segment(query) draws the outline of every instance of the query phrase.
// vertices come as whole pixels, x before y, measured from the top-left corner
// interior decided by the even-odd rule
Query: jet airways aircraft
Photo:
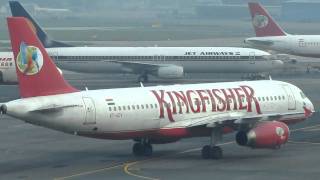
[[[148,75],[152,75],[161,78],[182,78],[185,73],[217,73],[221,72],[228,73],[257,73],[270,72],[271,70],[282,66],[282,61],[278,60],[272,60],[269,53],[259,50],[249,48],[227,47],[70,47],[70,45],[57,41],[51,40],[38,24],[23,7],[18,1],[10,1],[12,15],[18,17],[26,17],[31,21],[35,28],[39,38],[47,49],[48,53],[55,61],[58,66],[63,69],[79,72],[96,73],[131,73],[139,75],[138,81],[148,81]]]
[[[320,50],[319,52],[320,44],[320,35],[294,35],[286,33],[275,21],[263,6],[258,3],[252,2],[249,3],[249,7],[252,19],[252,23],[257,37],[248,38],[244,41],[251,46],[268,50],[273,50],[278,52],[307,57],[320,57]]]
[[[207,136],[211,137],[209,145],[204,146],[202,150],[202,157],[217,159],[222,158],[222,151],[218,144],[223,134],[236,131],[236,141],[240,145],[256,148],[278,148],[288,141],[289,131],[288,124],[304,120],[311,116],[314,111],[313,105],[298,87],[285,82],[269,80],[200,84],[175,85],[101,90],[80,91],[74,88],[65,81],[26,19],[21,17],[11,17],[7,20],[14,54],[21,98],[2,104],[0,109],[2,113],[22,120],[29,123],[76,135],[104,139],[132,139],[136,141],[133,147],[133,153],[140,156],[152,154],[152,144],[174,142],[182,138],[187,138],[199,136]]]

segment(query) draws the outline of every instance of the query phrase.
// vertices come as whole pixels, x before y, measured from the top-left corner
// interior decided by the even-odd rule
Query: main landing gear
[[[147,72],[143,72],[142,74],[138,76],[138,82],[148,82],[149,78],[148,80],[148,76]]]
[[[201,154],[202,152],[202,158],[205,159],[221,159],[223,156],[223,152],[221,148],[221,147],[215,145],[220,141],[221,141],[222,137],[222,133],[220,129],[213,129],[211,135],[211,141],[210,145],[205,145],[202,149]]]
[[[132,151],[135,156],[151,156],[153,152],[153,150],[152,146],[148,140],[147,139],[143,139],[138,142],[136,142],[133,146]]]

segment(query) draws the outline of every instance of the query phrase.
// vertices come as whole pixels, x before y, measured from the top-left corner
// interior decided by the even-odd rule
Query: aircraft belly
[[[120,64],[107,62],[99,61],[91,62],[86,61],[82,62],[61,62],[57,63],[58,67],[62,69],[79,72],[96,73],[121,73],[122,71],[122,67]]]
[[[256,61],[252,62],[248,61],[243,61],[239,62],[235,61],[217,61],[213,62],[183,62],[184,71],[187,73],[251,73],[266,72],[271,70],[271,61]]]

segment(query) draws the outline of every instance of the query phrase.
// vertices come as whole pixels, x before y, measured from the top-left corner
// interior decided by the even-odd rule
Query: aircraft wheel
[[[144,145],[144,155],[147,156],[151,156],[153,152],[153,148],[151,144],[148,144]]]
[[[139,143],[135,143],[133,146],[132,151],[135,156],[140,156],[144,155],[144,148],[143,144]]]
[[[203,146],[201,153],[202,153],[202,158],[205,159],[210,159],[211,157],[211,147],[208,145],[204,146]]]
[[[221,159],[223,156],[223,152],[221,148],[222,147],[216,146],[215,146],[211,148],[211,157],[214,159]]]

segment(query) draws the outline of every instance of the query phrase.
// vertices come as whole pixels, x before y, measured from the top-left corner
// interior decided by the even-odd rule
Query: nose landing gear
[[[148,73],[147,72],[143,72],[142,74],[138,76],[138,82],[148,82],[149,78],[148,77]]]
[[[221,141],[222,137],[222,133],[220,128],[218,129],[214,128],[212,131],[211,136],[211,141],[210,145],[205,145],[202,149],[201,154],[202,152],[202,158],[205,159],[221,159],[223,156],[223,152],[221,148],[221,147],[215,145],[220,141]]]

